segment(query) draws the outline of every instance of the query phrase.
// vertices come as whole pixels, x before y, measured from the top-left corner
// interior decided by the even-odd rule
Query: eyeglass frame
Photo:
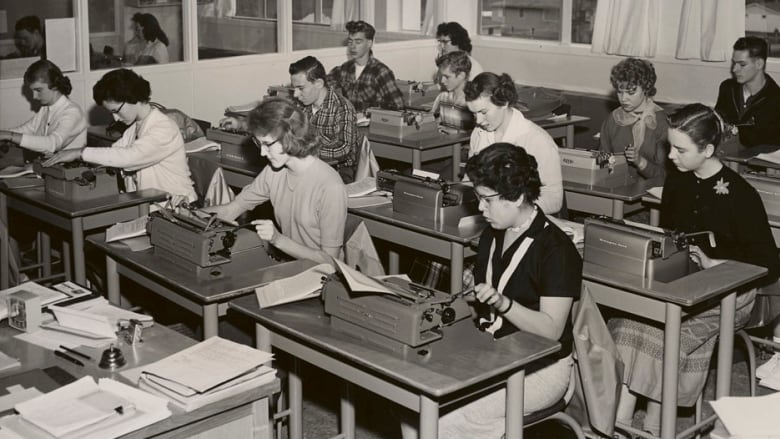
[[[113,114],[117,114],[121,111],[123,107],[126,103],[127,102],[122,102],[122,104],[117,108],[113,110],[108,110]]]
[[[492,199],[496,199],[494,198],[502,196],[505,194],[499,192],[492,194],[487,195],[483,195],[479,194],[475,189],[474,191],[475,195],[477,198],[479,202],[485,201],[487,203]]]
[[[446,45],[452,43],[452,40],[450,39],[438,39],[437,37],[437,44]]]
[[[257,148],[262,150],[262,147],[266,147],[269,148],[273,145],[279,142],[280,138],[276,138],[273,142],[263,142],[257,139],[256,135],[252,135],[251,138],[253,143]]]

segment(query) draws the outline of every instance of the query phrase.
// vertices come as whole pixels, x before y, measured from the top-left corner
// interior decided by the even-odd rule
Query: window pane
[[[753,36],[758,36],[766,39],[770,46],[770,57],[780,57],[780,1],[776,0],[746,0],[746,15],[745,19],[746,35]]]
[[[333,0],[293,0],[292,4],[293,26],[293,50],[300,50],[342,46],[345,40],[346,32],[331,29],[333,6]],[[356,12],[355,16],[360,15]]]
[[[198,59],[222,58],[232,56],[238,56],[251,54],[274,53],[278,51],[277,34],[277,19],[276,0],[214,0],[206,3],[198,3]]]
[[[480,5],[480,12],[481,16],[479,34],[529,39],[559,41],[561,32],[561,14],[562,0],[481,0]]]
[[[125,66],[166,63],[183,61],[183,17],[181,0],[88,0],[88,13],[90,33],[90,65],[92,70],[110,69]]]
[[[5,11],[5,22],[0,23],[0,65],[0,79],[21,78],[29,65],[45,55],[46,19],[73,18],[73,1],[67,0],[0,0],[0,10]],[[75,46],[73,53],[64,56],[75,68]],[[17,33],[15,29],[17,25],[21,28]],[[71,36],[75,43],[75,35]]]
[[[591,44],[592,40],[593,27],[596,8],[597,0],[573,0],[572,23],[572,43]]]

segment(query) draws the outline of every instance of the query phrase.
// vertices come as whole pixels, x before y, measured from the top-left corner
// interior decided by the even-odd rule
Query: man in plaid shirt
[[[320,143],[319,157],[336,168],[345,183],[353,182],[356,163],[356,154],[359,138],[356,123],[356,113],[352,104],[344,97],[335,92],[333,88],[328,87],[326,73],[324,67],[315,57],[308,56],[291,64],[289,70],[295,98],[302,104],[304,113],[316,130]]]
[[[340,94],[346,97],[354,106],[358,112],[364,112],[370,107],[377,107],[393,110],[404,110],[404,104],[403,95],[395,83],[395,78],[393,73],[385,64],[374,58],[371,50],[375,33],[374,27],[362,20],[349,22],[345,25],[349,35],[347,42],[349,60],[343,64],[332,69],[328,76],[328,83]]]

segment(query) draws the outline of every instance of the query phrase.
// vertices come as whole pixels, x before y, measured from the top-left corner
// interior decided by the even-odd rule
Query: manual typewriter
[[[44,178],[44,186],[46,194],[53,197],[75,202],[85,201],[119,194],[119,179],[121,179],[121,173],[118,169],[97,166],[81,161],[67,162],[45,167],[39,160],[33,163],[33,171]]]
[[[404,97],[404,104],[407,108],[421,110],[430,111],[436,98],[441,90],[440,86],[436,83],[432,81],[417,81],[396,79],[395,82]]]
[[[651,281],[669,282],[684,276],[696,270],[689,258],[689,244],[703,235],[709,239],[709,245],[715,248],[714,235],[710,232],[682,233],[636,223],[600,217],[585,219],[584,262],[602,266],[610,270],[614,270],[642,277]]]
[[[384,170],[379,172],[376,178],[378,190],[390,192],[393,194],[393,211],[438,223],[445,222],[456,224],[463,217],[479,214],[478,207],[478,200],[472,186],[461,183],[450,183],[440,179],[403,174],[394,170]]]
[[[212,127],[207,130],[206,135],[208,139],[218,143],[221,145],[220,155],[222,159],[242,164],[259,164],[263,162],[263,159],[258,148],[257,148],[248,132],[216,127]]]
[[[405,110],[389,110],[372,107],[367,110],[370,117],[369,134],[373,135],[390,137],[401,141],[407,138],[428,138],[438,133],[438,124],[433,114],[425,111]]]
[[[380,281],[395,294],[352,293],[338,274],[334,274],[326,280],[322,290],[325,313],[331,317],[331,326],[365,340],[400,353],[405,353],[411,349],[417,349],[442,338],[443,328],[464,320],[471,316],[471,308],[461,295],[452,295],[399,279],[392,278]]]
[[[177,212],[170,209],[161,209],[150,214],[150,220],[147,226],[155,254],[164,260],[190,273],[200,279],[217,279],[222,277],[254,270],[276,264],[266,248],[267,244],[260,239],[255,231],[242,226],[234,226],[223,222],[214,215],[199,211],[180,208]]]

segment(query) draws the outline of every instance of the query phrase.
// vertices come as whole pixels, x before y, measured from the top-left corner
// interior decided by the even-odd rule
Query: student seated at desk
[[[661,177],[665,175],[667,160],[667,130],[668,126],[664,110],[654,102],[656,75],[653,65],[648,61],[635,58],[626,58],[611,68],[610,81],[616,91],[620,106],[613,111],[602,124],[600,135],[600,151],[610,153],[625,153],[626,160],[630,165],[629,171],[631,175],[646,178]]]
[[[316,156],[319,144],[314,130],[301,110],[285,98],[268,98],[248,114],[248,121],[253,140],[270,164],[230,203],[203,209],[215,213],[222,219],[233,220],[243,213],[266,201],[270,201],[274,209],[274,215],[282,231],[277,230],[272,220],[257,220],[253,222],[259,236],[292,258],[307,259],[320,263],[332,263],[332,258],[342,258],[342,251],[347,210],[347,196],[345,187],[338,173]]]
[[[496,143],[468,160],[466,171],[475,188],[481,212],[488,224],[480,237],[475,270],[476,306],[482,328],[497,338],[519,331],[525,331],[559,341],[562,346],[560,351],[539,361],[524,379],[524,410],[528,413],[550,407],[562,398],[568,388],[571,376],[573,335],[571,315],[572,303],[580,297],[582,261],[574,245],[564,232],[551,222],[536,204],[541,186],[536,160],[523,149],[508,143]],[[439,438],[499,438],[504,434],[506,394],[503,388],[442,415],[439,424]],[[414,437],[414,430],[402,423],[404,438]]]
[[[545,214],[555,214],[561,209],[563,202],[563,193],[561,163],[557,145],[546,131],[531,121],[526,119],[520,111],[511,106],[517,101],[517,90],[511,77],[506,74],[498,75],[491,72],[483,72],[475,77],[473,81],[467,83],[464,90],[468,108],[474,115],[477,127],[471,133],[469,156],[473,157],[482,150],[497,142],[509,143],[522,147],[533,156],[538,164],[539,175],[541,179],[541,192],[537,204]]]
[[[191,178],[184,147],[184,143],[178,127],[172,119],[150,105],[151,88],[148,81],[129,69],[117,69],[107,73],[93,86],[93,97],[95,102],[111,112],[114,118],[130,125],[119,140],[114,143],[111,148],[89,147],[63,150],[44,162],[44,166],[50,166],[58,163],[80,160],[104,166],[122,168],[126,174],[125,181],[128,191],[152,188],[167,192],[172,196],[174,206],[180,201],[194,202],[197,198]]]
[[[444,90],[440,92],[434,101],[431,112],[440,119],[440,124],[445,128],[457,129],[466,131],[474,129],[474,116],[467,106],[464,89],[472,67],[468,53],[461,51],[447,53],[436,59],[439,81]]]
[[[0,130],[0,141],[7,141],[32,151],[49,155],[63,149],[76,148],[82,148],[86,142],[87,123],[82,109],[68,98],[72,89],[71,82],[53,62],[46,60],[39,60],[30,65],[24,74],[24,84],[32,93],[33,99],[42,106],[37,113],[29,120],[18,127],[7,130]]]
[[[437,48],[437,54],[436,65],[440,68],[439,59],[447,54],[458,51],[465,52],[471,64],[471,70],[466,75],[466,80],[471,80],[477,75],[483,72],[484,70],[479,62],[471,56],[472,48],[471,39],[467,31],[463,26],[456,22],[443,22],[438,25],[436,30]],[[435,81],[439,81],[439,76],[442,72],[438,71],[434,76]]]
[[[684,232],[713,231],[716,247],[710,247],[707,239],[690,246],[691,259],[704,270],[730,259],[765,267],[769,270],[767,275],[752,285],[752,289],[737,294],[735,327],[743,326],[749,319],[757,287],[774,282],[780,273],[780,262],[762,202],[757,192],[738,174],[720,162],[715,153],[723,135],[723,122],[713,110],[701,104],[691,104],[670,115],[668,136],[671,147],[669,157],[679,171],[671,170],[665,180],[661,210],[661,226]],[[657,436],[660,431],[660,411],[662,364],[663,329],[656,325],[627,318],[617,318],[609,320],[609,326],[625,366],[624,383],[617,414],[617,425],[631,425],[637,394],[649,398],[644,428]],[[703,388],[719,330],[720,306],[716,306],[688,317],[682,323],[680,338],[681,354],[678,388],[678,404],[684,406],[694,405]]]

